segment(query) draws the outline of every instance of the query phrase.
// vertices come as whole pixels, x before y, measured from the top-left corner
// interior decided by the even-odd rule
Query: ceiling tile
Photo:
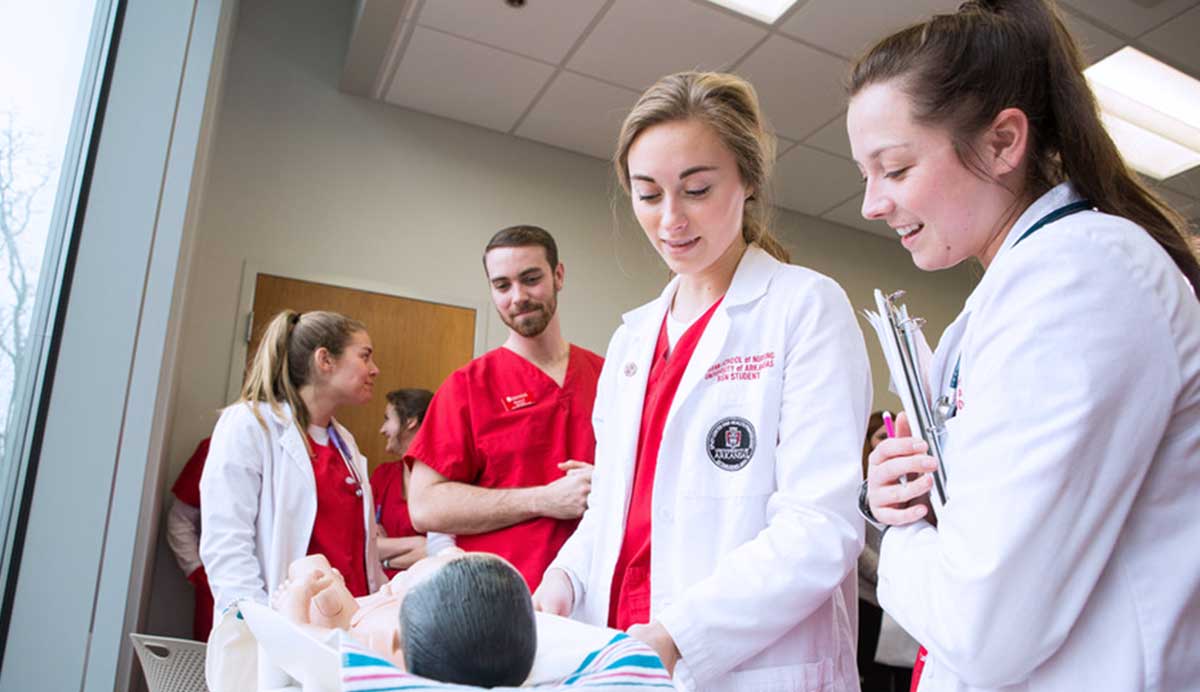
[[[1096,20],[1114,31],[1129,37],[1137,37],[1194,5],[1197,0],[1059,0],[1064,4]]]
[[[516,135],[608,160],[612,155],[621,123],[638,97],[639,93],[569,72],[561,72],[516,131]]]
[[[414,31],[394,78],[385,95],[385,100],[390,103],[501,131],[508,131],[552,74],[554,68],[539,62],[419,26]]]
[[[1161,185],[1174,191],[1188,195],[1193,197],[1200,198],[1200,167],[1196,167],[1177,175],[1162,182]]]
[[[803,141],[806,145],[837,155],[848,160],[853,160],[847,132],[845,114],[843,111],[829,123]]]
[[[775,203],[780,206],[814,216],[818,216],[837,206],[861,188],[859,175],[853,164],[838,157],[799,144],[782,157],[776,166],[775,187]]]
[[[748,78],[756,87],[768,119],[777,132],[792,139],[803,139],[824,125],[845,107],[845,92],[843,82],[849,67],[847,62],[782,36],[773,36],[738,66],[737,71]]]
[[[1091,65],[1128,44],[1125,40],[1097,26],[1086,19],[1069,11],[1062,13],[1068,29],[1076,40],[1088,64]]]
[[[684,70],[701,69],[715,70],[726,69],[767,34],[767,29],[737,18],[706,5],[700,5],[688,0],[654,0],[653,5],[642,0],[616,0],[568,63],[570,69],[641,91],[663,76]]]
[[[1200,76],[1200,43],[1197,39],[1200,34],[1200,5],[1145,35],[1137,42],[1181,70],[1187,71],[1194,77]]]
[[[874,234],[887,239],[898,242],[898,235],[881,220],[867,220],[860,214],[863,201],[863,194],[859,194],[825,214],[821,218]]]
[[[954,12],[962,0],[890,0],[883,2],[876,0],[810,0],[781,25],[780,31],[850,59],[867,49],[873,42],[909,25],[926,19],[934,14]]]
[[[604,0],[572,0],[568,2],[530,2],[519,8],[514,8],[502,1],[482,2],[478,0],[436,0],[424,3],[418,19],[419,24],[556,64],[563,59],[604,4]]]

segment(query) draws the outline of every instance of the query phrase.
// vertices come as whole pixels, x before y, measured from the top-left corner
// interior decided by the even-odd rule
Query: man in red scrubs
[[[506,558],[523,574],[531,590],[537,588],[546,567],[575,528],[585,508],[590,487],[595,440],[590,420],[603,358],[564,340],[555,308],[565,275],[552,236],[535,226],[515,226],[499,231],[484,249],[484,264],[494,303],[509,332],[504,345],[481,356],[450,375],[433,398],[423,424],[405,457],[413,466],[409,502],[410,515],[417,530],[453,534],[463,550],[491,552]]]

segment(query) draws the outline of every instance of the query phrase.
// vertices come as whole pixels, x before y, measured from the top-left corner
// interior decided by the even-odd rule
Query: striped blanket
[[[637,692],[629,688],[655,689],[673,689],[673,683],[657,657],[649,647],[621,632],[613,637],[605,646],[588,654],[572,673],[557,683],[543,684],[534,687],[541,692],[551,692],[558,690],[586,689],[590,692]],[[340,645],[342,691],[347,692],[384,692],[393,691],[414,692],[424,690],[432,692],[458,692],[477,691],[481,688],[436,682],[403,672],[348,636],[342,636]],[[499,690],[522,688],[493,688]]]

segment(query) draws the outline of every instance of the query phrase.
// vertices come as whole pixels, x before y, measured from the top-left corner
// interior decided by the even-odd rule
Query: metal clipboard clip
[[[875,329],[889,369],[893,391],[899,396],[917,435],[927,443],[930,455],[937,461],[937,469],[933,472],[934,488],[942,505],[947,502],[945,469],[942,453],[946,422],[954,413],[953,401],[944,396],[934,402],[930,396],[928,384],[928,347],[921,332],[925,320],[910,317],[906,305],[900,302],[906,293],[898,290],[888,295],[877,289],[874,293],[878,312],[864,310],[863,314]]]

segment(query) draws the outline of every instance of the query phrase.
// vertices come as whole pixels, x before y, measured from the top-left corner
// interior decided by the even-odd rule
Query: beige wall
[[[487,291],[479,260],[480,249],[494,230],[513,223],[541,224],[555,234],[568,274],[559,309],[568,339],[602,353],[621,313],[657,295],[669,275],[613,196],[615,185],[605,162],[477,128],[352,97],[335,90],[353,9],[350,4],[315,0],[242,0],[192,256],[183,317],[183,339],[169,441],[171,465],[166,477],[173,479],[198,440],[207,435],[225,398],[235,334],[244,322],[237,309],[246,261],[305,277],[343,277],[361,285],[464,305],[487,305]],[[971,283],[962,271],[933,276],[918,273],[897,243],[789,211],[780,215],[777,228],[798,262],[833,276],[844,285],[856,307],[870,306],[874,286],[909,288],[913,306],[930,320],[934,335],[953,318]],[[159,547],[148,628],[155,632],[187,634],[191,597],[164,544]],[[503,327],[490,311],[480,317],[488,348],[503,340]],[[884,401],[883,371],[876,360],[877,404]]]

